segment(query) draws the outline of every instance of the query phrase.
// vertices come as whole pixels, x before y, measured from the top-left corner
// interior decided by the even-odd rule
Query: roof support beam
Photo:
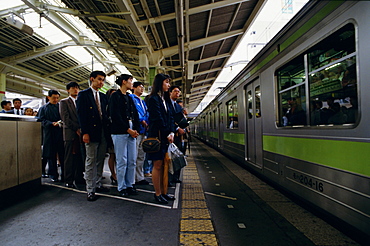
[[[189,50],[193,49],[222,40],[235,36],[242,35],[244,30],[240,29],[236,30],[225,33],[220,34],[204,38],[196,40],[190,42],[188,48]],[[161,57],[169,57],[178,54],[178,48],[177,46],[173,46],[168,48],[167,48],[153,52],[153,56]]]
[[[11,14],[16,14],[17,16],[21,13],[23,13],[28,9],[30,8],[26,5],[19,5],[21,6],[12,7],[14,8],[5,9],[1,10],[0,13],[0,17],[3,16],[5,16]]]
[[[206,84],[208,85],[204,85],[199,87],[195,87],[190,90],[193,95],[193,92],[198,91],[204,91],[204,90],[209,88],[213,85],[211,84]],[[207,91],[208,93],[208,90]]]
[[[190,85],[194,86],[200,84],[202,84],[206,82],[215,80],[216,78],[217,77],[213,77],[209,78],[202,80],[194,82]]]
[[[3,65],[13,70],[13,71],[17,71],[20,75],[26,76],[32,79],[39,81],[42,83],[48,84],[55,88],[65,90],[65,88],[64,84],[63,84],[58,81],[57,81],[50,79],[46,79],[35,73],[24,68],[23,68],[13,65],[8,64],[4,62],[0,61],[0,65]]]
[[[43,10],[38,7],[39,5],[39,1],[35,0],[22,0],[25,4],[31,8],[37,13],[41,15],[41,14],[52,24],[63,32],[67,34],[76,44],[80,44],[80,31],[75,28],[68,22],[58,14],[54,12],[51,12],[47,13]],[[86,50],[92,55],[99,61],[103,64],[104,57],[97,48],[93,47],[86,47]]]
[[[130,12],[130,14],[125,16],[126,21],[127,20],[128,24],[136,37],[140,45],[141,45],[145,48],[143,48],[144,51],[147,55],[149,59],[151,59],[151,55],[150,55],[153,51],[153,47],[152,47],[150,42],[145,33],[145,30],[139,26],[136,20],[139,19],[134,13],[136,13],[135,10],[132,10],[130,4],[128,0],[115,0],[116,3],[119,8],[122,12],[126,12],[126,11]]]
[[[219,67],[217,68],[212,69],[204,71],[203,71],[193,74],[194,78],[196,76],[198,76],[209,73],[217,72],[223,69],[221,68],[223,67]]]
[[[225,53],[220,55],[219,55],[206,58],[195,61],[194,60],[194,64],[198,64],[205,63],[211,61],[213,61],[219,59],[227,58],[231,56],[231,54],[229,53]]]
[[[13,64],[21,63],[26,61],[46,55],[71,46],[94,47],[106,48],[105,49],[109,48],[107,44],[105,43],[99,42],[101,43],[94,42],[82,44],[76,44],[76,43],[72,41],[67,41],[69,42],[65,42],[58,44],[52,45],[40,48],[33,51],[29,51],[13,56],[2,59],[1,61]]]
[[[186,14],[191,15],[211,10],[212,9],[222,8],[223,7],[236,4],[238,3],[245,2],[245,0],[226,0],[217,2],[209,4],[208,4],[193,8],[189,9],[189,13]],[[143,26],[147,26],[147,25],[166,21],[175,19],[176,18],[176,14],[174,13],[170,13],[172,14],[163,15],[159,17],[151,18],[137,22],[138,26],[142,27]]]

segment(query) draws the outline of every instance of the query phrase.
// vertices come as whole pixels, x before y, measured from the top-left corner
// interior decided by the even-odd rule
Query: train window
[[[228,123],[227,128],[232,129],[237,129],[238,127],[238,112],[237,97],[234,97],[234,98],[226,103],[227,107],[227,109]]]
[[[248,91],[247,95],[248,111],[248,119],[252,119],[253,115],[253,101],[252,92],[250,91]]]
[[[211,111],[209,114],[209,122],[210,120],[209,124],[209,128],[212,129],[213,129],[213,116]]]
[[[279,92],[279,116],[278,126],[291,126],[306,125],[306,105],[305,80],[306,82],[305,76],[304,61],[303,56],[299,56],[288,63],[281,68],[277,72],[277,77]]]
[[[331,66],[338,60],[350,54],[355,52],[355,30],[353,24],[348,24],[343,27],[312,48],[308,54],[309,72],[319,69],[328,65]],[[329,72],[323,71],[322,75],[324,79],[330,76]]]
[[[310,125],[335,125],[354,124],[358,115],[357,92],[356,58],[355,29],[353,24],[348,24],[343,27],[315,46],[308,52],[309,72],[309,86],[311,107],[310,110]]]
[[[261,116],[261,108],[260,104],[261,100],[261,93],[260,86],[257,86],[255,89],[255,97],[256,113],[256,118],[260,118]]]
[[[276,71],[278,85],[279,101],[279,115],[278,126],[297,126],[309,124],[313,126],[340,125],[355,124],[358,117],[358,104],[356,63],[356,55],[355,28],[353,24],[347,24],[311,48],[304,54],[297,57]],[[306,104],[306,91],[309,91],[309,99]],[[306,73],[309,77],[306,81]],[[309,119],[305,118],[309,115]]]

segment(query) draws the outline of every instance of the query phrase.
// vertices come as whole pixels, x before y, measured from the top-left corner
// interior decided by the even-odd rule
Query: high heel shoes
[[[113,176],[110,176],[112,186],[113,185],[117,185],[118,184],[116,179],[113,178]]]
[[[162,195],[156,196],[156,194],[154,194],[154,197],[156,201],[157,202],[161,204],[168,204],[168,202]]]

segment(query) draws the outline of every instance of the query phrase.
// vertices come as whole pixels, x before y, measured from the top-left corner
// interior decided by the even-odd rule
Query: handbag
[[[159,152],[161,147],[161,143],[159,139],[157,138],[146,138],[142,143],[142,148],[144,152],[149,153],[154,153]]]
[[[188,164],[184,155],[173,142],[169,145],[168,152],[172,161],[173,169],[173,171],[177,171],[186,166]]]

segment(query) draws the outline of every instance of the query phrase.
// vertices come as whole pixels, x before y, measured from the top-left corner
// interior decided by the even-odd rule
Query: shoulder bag
[[[159,139],[159,137],[157,138],[152,137],[145,139],[142,143],[142,147],[144,152],[149,153],[154,153],[159,152],[161,147],[161,143]],[[158,136],[160,136],[160,132],[157,134],[159,134]]]

